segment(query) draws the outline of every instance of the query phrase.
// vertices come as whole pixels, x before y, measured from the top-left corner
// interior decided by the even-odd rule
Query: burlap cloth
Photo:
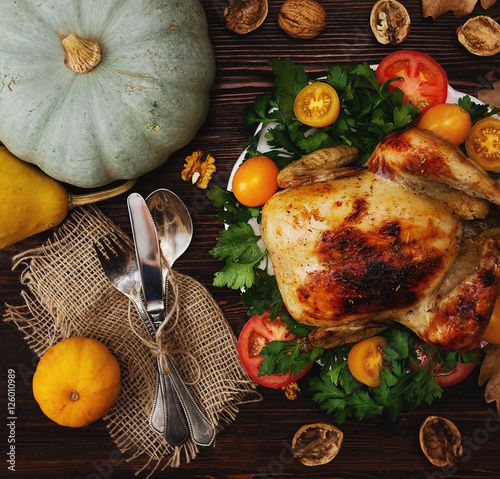
[[[93,248],[93,243],[107,234],[126,235],[94,206],[76,209],[48,243],[41,247],[21,253],[13,259],[14,268],[23,268],[21,280],[28,290],[22,292],[23,306],[7,306],[6,320],[13,321],[23,333],[31,349],[40,356],[52,345],[65,338],[77,335],[96,338],[105,344],[117,359],[121,367],[122,389],[119,398],[109,413],[104,417],[111,437],[128,461],[143,457],[137,473],[148,468],[152,474],[158,467],[179,466],[183,456],[188,463],[197,456],[199,449],[190,439],[180,447],[173,447],[149,427],[149,420],[153,402],[157,369],[154,348],[148,347],[149,338],[133,306],[128,299],[111,285],[105,276]],[[165,337],[177,368],[208,418],[220,433],[222,426],[235,420],[238,408],[243,402],[259,400],[254,384],[242,366],[237,353],[235,336],[214,299],[202,285],[192,278],[174,271],[175,291],[178,295],[179,314],[175,321],[171,317],[172,327],[166,326]]]

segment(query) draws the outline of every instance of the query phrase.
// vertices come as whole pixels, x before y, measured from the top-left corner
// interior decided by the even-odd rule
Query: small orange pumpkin
[[[121,388],[119,364],[106,346],[95,339],[83,337],[70,337],[58,343],[47,350],[39,362],[33,378],[33,394],[43,413],[58,424],[71,427],[83,427],[102,417],[111,407],[117,399]]]

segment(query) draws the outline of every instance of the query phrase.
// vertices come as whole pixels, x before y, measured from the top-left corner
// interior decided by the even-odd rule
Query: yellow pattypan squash
[[[39,362],[33,378],[33,394],[43,413],[58,424],[71,427],[82,427],[88,425],[106,414],[118,398],[121,387],[120,376],[120,369],[117,361],[106,346],[95,339],[83,337],[70,337],[60,342],[48,349]]]

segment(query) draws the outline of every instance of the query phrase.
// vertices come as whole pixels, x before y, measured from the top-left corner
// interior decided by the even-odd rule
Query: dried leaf
[[[422,4],[423,18],[431,16],[434,20],[448,11],[452,11],[457,19],[469,14],[472,12],[478,0],[422,0]],[[497,2],[494,0],[481,0],[481,6],[485,9],[487,9]]]
[[[481,0],[481,5],[484,9],[488,9],[489,8],[496,3],[496,0]]]
[[[483,89],[478,92],[478,99],[484,103],[488,104],[491,107],[495,107],[500,108],[500,81],[493,82],[493,89]]]
[[[497,411],[500,415],[500,345],[487,344],[483,349],[486,354],[481,367],[478,382],[481,387],[487,382],[484,395],[487,403],[496,402],[497,407]]]

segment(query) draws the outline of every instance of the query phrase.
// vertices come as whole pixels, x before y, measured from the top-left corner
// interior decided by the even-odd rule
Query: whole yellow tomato
[[[232,182],[232,190],[238,202],[246,206],[253,207],[262,206],[278,190],[277,177],[279,171],[277,165],[270,158],[263,156],[257,156],[247,160],[237,169]]]
[[[457,146],[462,144],[468,138],[472,125],[470,114],[463,108],[455,104],[447,103],[441,103],[430,108],[423,114],[418,123],[418,127],[424,129],[429,130],[448,140]]]

